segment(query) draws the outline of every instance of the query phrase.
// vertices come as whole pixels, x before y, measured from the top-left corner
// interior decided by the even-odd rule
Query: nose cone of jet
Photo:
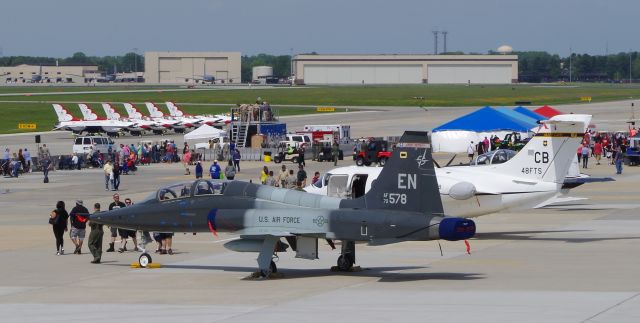
[[[91,215],[90,220],[91,222],[118,227],[118,226],[123,224],[127,218],[125,212],[126,214],[125,208],[121,209],[116,209],[109,211],[96,213]]]

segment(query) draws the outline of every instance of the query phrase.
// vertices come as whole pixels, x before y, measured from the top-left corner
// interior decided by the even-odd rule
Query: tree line
[[[628,82],[640,76],[640,56],[638,52],[621,53],[606,55],[573,54],[567,57],[562,57],[542,51],[513,52],[513,54],[518,55],[519,81],[536,83],[543,82],[569,81],[592,82]],[[99,70],[106,73],[144,71],[144,56],[131,52],[121,56],[88,56],[81,52],[76,52],[71,57],[63,58],[25,56],[12,56],[0,57],[0,66],[16,66],[21,64],[38,65],[97,65]],[[251,82],[253,66],[272,66],[275,77],[286,79],[291,75],[291,55],[279,55],[260,54],[251,56],[241,56],[241,76],[242,82]],[[454,54],[464,54],[458,52]],[[493,52],[489,54],[498,54]]]
[[[567,57],[560,57],[559,55],[538,51],[529,51],[527,52],[513,52],[518,55],[519,79],[520,82],[531,82],[535,83],[542,82],[568,81],[593,82],[628,82],[640,76],[640,55],[636,52],[619,53],[608,55],[600,55],[578,54],[574,53]]]

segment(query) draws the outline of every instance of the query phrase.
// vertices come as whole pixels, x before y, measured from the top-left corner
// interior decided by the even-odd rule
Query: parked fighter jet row
[[[76,133],[106,133],[110,135],[116,135],[126,131],[132,135],[141,135],[145,133],[162,134],[168,131],[183,133],[188,130],[196,128],[204,124],[212,126],[221,126],[231,122],[231,117],[226,115],[191,115],[184,113],[174,102],[165,102],[170,115],[165,115],[158,106],[151,102],[144,102],[150,115],[146,116],[133,104],[128,102],[123,104],[128,117],[124,118],[117,112],[111,103],[101,103],[106,117],[99,117],[86,103],[77,104],[83,116],[81,120],[74,116],[61,104],[52,104],[59,120],[55,126],[54,130],[64,130]]]

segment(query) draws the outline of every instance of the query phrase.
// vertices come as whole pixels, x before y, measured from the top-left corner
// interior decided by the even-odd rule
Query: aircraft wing
[[[268,235],[280,237],[292,236],[301,235],[324,235],[327,233],[320,227],[319,230],[313,230],[297,228],[277,227],[252,227],[233,232],[241,236],[263,236]]]

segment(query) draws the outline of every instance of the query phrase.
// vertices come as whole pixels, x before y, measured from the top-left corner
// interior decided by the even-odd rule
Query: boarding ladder
[[[237,148],[244,148],[245,146],[249,128],[249,122],[237,122],[232,125],[232,134]]]

